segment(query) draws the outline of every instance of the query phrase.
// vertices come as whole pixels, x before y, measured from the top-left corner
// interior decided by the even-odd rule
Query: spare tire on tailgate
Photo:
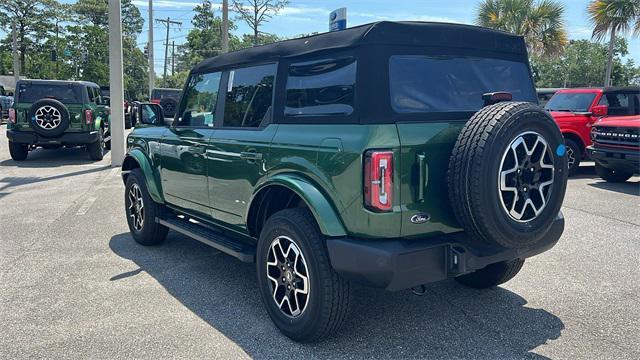
[[[29,111],[29,117],[31,120],[31,125],[35,132],[45,137],[51,138],[60,136],[69,127],[70,115],[66,106],[59,101],[54,99],[44,98],[33,103]]]
[[[536,243],[544,237],[559,212],[565,193],[567,181],[567,163],[563,138],[554,120],[543,110],[534,104],[522,102],[501,102],[483,108],[470,119],[460,133],[451,155],[448,172],[449,197],[456,217],[466,231],[473,237],[486,243],[511,248],[527,247]]]

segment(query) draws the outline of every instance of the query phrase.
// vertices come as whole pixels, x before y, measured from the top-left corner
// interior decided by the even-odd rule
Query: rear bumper
[[[604,148],[591,146],[586,150],[597,163],[606,168],[616,170],[637,174],[640,173],[640,151],[621,149]]]
[[[64,133],[57,137],[47,138],[49,137],[44,137],[34,132],[24,132],[11,130],[7,130],[7,136],[9,140],[16,143],[20,143],[32,145],[46,145],[50,144],[63,145],[73,145],[94,143],[94,142],[98,141],[99,137],[98,131],[75,133]]]
[[[534,246],[520,249],[491,248],[474,246],[465,233],[459,233],[421,240],[362,240],[346,238],[328,240],[327,245],[331,263],[334,269],[345,278],[373,287],[384,288],[392,291],[401,290],[454,277],[475,271],[493,263],[520,258],[524,259],[541,253],[553,247],[558,241],[564,229],[564,217],[560,212],[544,239]]]

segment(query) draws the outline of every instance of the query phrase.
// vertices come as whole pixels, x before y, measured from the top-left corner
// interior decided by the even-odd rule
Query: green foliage
[[[551,55],[558,54],[567,42],[567,35],[563,20],[564,8],[561,2],[550,0],[483,0],[478,7],[475,21],[477,25],[501,30],[524,36],[530,53],[537,55]]]
[[[566,47],[562,55],[553,58],[537,56],[533,56],[531,60],[534,77],[537,87],[578,87],[601,86],[605,71],[608,50],[606,45],[588,40],[576,40],[570,42]],[[618,39],[614,48],[615,57],[613,62],[612,85],[619,86],[625,86],[633,84],[640,75],[640,68],[636,67],[631,59],[624,64],[620,57],[628,55],[627,42],[623,39]]]

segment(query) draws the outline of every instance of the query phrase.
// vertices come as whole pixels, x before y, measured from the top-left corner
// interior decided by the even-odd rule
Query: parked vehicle
[[[124,90],[124,120],[125,129],[129,129],[133,126],[132,122],[131,109],[131,105],[130,105],[133,100],[130,95],[130,93],[126,90]],[[110,104],[110,86],[100,86],[100,94],[107,104]]]
[[[243,50],[205,60],[192,69],[173,124],[165,127],[161,107],[151,103],[137,105],[138,126],[127,138],[128,151],[122,167],[125,190],[125,213],[133,239],[143,245],[162,244],[170,228],[247,262],[255,262],[259,292],[270,318],[286,336],[299,341],[313,341],[333,333],[345,319],[351,296],[351,281],[389,290],[420,289],[423,284],[453,278],[468,286],[485,289],[513,279],[528,258],[554,247],[564,229],[564,219],[560,211],[567,182],[565,147],[559,128],[546,111],[538,107],[523,37],[467,25],[412,22],[382,22]]]
[[[178,104],[181,94],[181,89],[165,88],[156,88],[152,90],[150,102],[158,104],[163,108],[164,114],[167,118],[174,118]]]
[[[602,119],[593,124],[591,135],[593,144],[587,148],[590,155],[594,159],[597,173],[600,177],[609,182],[625,182],[635,174],[640,174],[640,116],[624,116],[620,117],[611,117]]]
[[[9,149],[12,159],[16,161],[26,160],[29,151],[37,147],[52,148],[63,146],[85,146],[92,160],[99,160],[103,158],[104,149],[110,146],[108,117],[109,109],[101,99],[98,85],[90,82],[80,81],[33,80],[20,80],[16,86],[16,102],[9,111],[9,122],[7,126],[7,135],[9,142]]]
[[[538,98],[538,102],[540,106],[544,107],[546,104],[556,92],[562,89],[563,88],[538,88],[536,90]]]
[[[581,160],[587,156],[586,147],[591,145],[590,131],[594,122],[601,118],[609,116],[632,116],[640,114],[640,87],[610,87],[605,89],[599,88],[569,89],[559,90],[550,100],[545,107],[551,114],[558,124],[565,139],[570,174],[574,174],[578,170]]]
[[[9,91],[5,90],[4,85],[3,87],[0,83],[0,124],[2,123],[4,119],[8,117],[8,112],[9,108],[13,105],[13,93]]]

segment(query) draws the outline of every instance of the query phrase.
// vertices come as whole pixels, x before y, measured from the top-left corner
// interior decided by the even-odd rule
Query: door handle
[[[262,154],[255,151],[247,151],[245,152],[241,152],[240,154],[240,158],[247,160],[251,160],[255,161],[258,160],[262,160]]]

